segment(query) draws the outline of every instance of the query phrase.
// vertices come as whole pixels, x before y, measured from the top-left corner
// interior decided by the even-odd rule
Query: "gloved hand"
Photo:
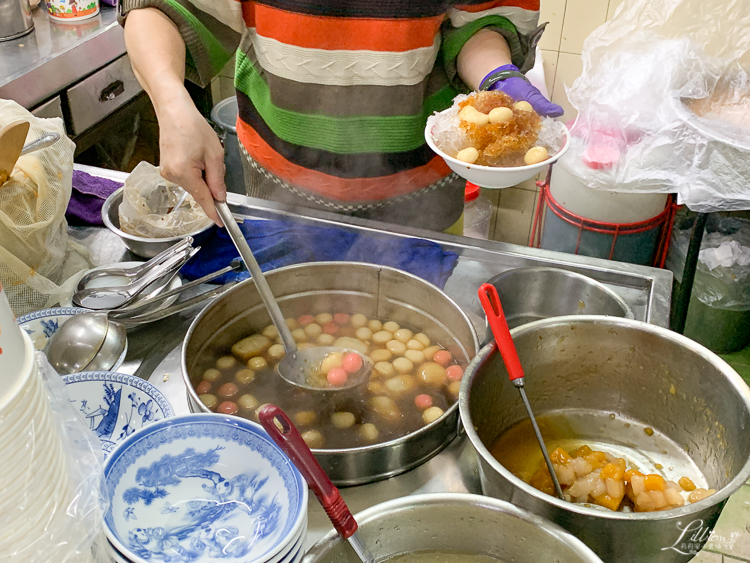
[[[562,107],[547,100],[536,87],[523,78],[513,76],[500,80],[492,84],[488,89],[498,91],[502,91],[507,94],[515,101],[527,101],[537,113],[543,116],[554,117],[558,117],[563,115],[564,111]],[[487,77],[500,71],[509,71],[520,72],[516,66],[509,64],[498,68],[491,72]],[[483,83],[487,78],[486,76]]]

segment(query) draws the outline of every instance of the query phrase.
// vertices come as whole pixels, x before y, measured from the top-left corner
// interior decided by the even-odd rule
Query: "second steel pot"
[[[568,315],[599,315],[632,318],[633,313],[623,299],[606,286],[587,276],[559,268],[541,267],[525,267],[509,270],[492,278],[487,282],[497,289],[508,324],[511,329],[540,319]]]
[[[360,534],[378,562],[401,554],[432,550],[441,550],[487,556],[500,562],[533,563],[601,563],[600,559],[581,542],[558,526],[503,501],[471,494],[442,493],[413,495],[378,504],[356,515]],[[346,563],[355,561],[350,547],[332,530],[312,547],[304,557],[303,563]]]
[[[411,274],[389,267],[353,262],[316,262],[284,267],[266,273],[266,278],[285,316],[294,317],[310,312],[312,306],[320,310],[337,310],[362,313],[370,317],[391,319],[409,326],[418,327],[432,340],[440,343],[458,359],[468,363],[479,348],[476,332],[468,317],[453,300],[435,286]],[[404,472],[426,461],[438,452],[457,435],[459,425],[458,406],[456,402],[436,421],[399,439],[364,447],[337,450],[331,449],[312,450],[320,464],[336,485],[355,485],[387,478]],[[182,354],[182,372],[188,391],[188,401],[192,412],[209,412],[196,393],[192,384],[198,382],[208,359],[212,365],[217,354],[238,340],[269,325],[270,319],[252,280],[246,280],[216,299],[194,320],[185,337]]]
[[[611,317],[571,316],[542,320],[513,329],[512,335],[526,374],[527,392],[536,416],[564,409],[572,429],[586,412],[602,414],[594,424],[574,430],[583,440],[595,440],[641,452],[644,460],[655,460],[663,453],[685,462],[681,467],[661,467],[671,480],[688,466],[702,474],[716,493],[696,503],[661,512],[617,512],[563,501],[538,491],[505,468],[489,451],[498,437],[526,415],[494,344],[484,347],[465,371],[459,402],[462,422],[479,458],[481,484],[485,494],[505,500],[559,524],[588,545],[607,563],[682,563],[691,560],[710,536],[727,498],[747,482],[750,471],[750,390],[735,371],[715,354],[684,336],[643,322]]]

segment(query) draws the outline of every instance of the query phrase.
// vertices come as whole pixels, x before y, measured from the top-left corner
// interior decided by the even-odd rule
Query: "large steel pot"
[[[525,416],[524,408],[493,343],[483,348],[466,371],[461,389],[460,412],[464,427],[478,453],[483,491],[556,522],[592,548],[604,560],[612,563],[642,561],[668,563],[689,561],[709,536],[728,497],[740,488],[750,476],[750,391],[735,371],[712,352],[683,336],[643,322],[610,317],[570,316],[537,321],[511,331],[526,373],[526,390],[536,415],[561,409],[577,409],[602,412],[596,425],[578,429],[582,437],[639,448],[653,459],[667,453],[693,466],[718,492],[702,501],[672,510],[648,513],[615,512],[565,502],[538,491],[511,473],[492,456],[489,449],[498,436]],[[649,427],[653,434],[660,442],[649,442]]]
[[[477,495],[442,493],[410,496],[379,504],[356,515],[360,534],[378,562],[400,554],[428,550],[445,550],[485,555],[503,562],[528,563],[554,562],[559,563],[597,563],[601,561],[589,548],[558,526],[505,502]],[[351,548],[333,529],[312,547],[304,557],[303,563],[347,563],[355,560]]]
[[[290,266],[267,272],[266,278],[285,316],[296,317],[317,306],[321,310],[338,310],[363,313],[369,317],[388,318],[404,324],[419,327],[430,339],[442,343],[457,359],[468,363],[479,348],[476,332],[467,316],[453,300],[435,286],[411,274],[388,267],[352,262],[318,262]],[[258,332],[270,323],[270,318],[252,280],[246,280],[216,299],[193,321],[185,337],[182,355],[182,370],[188,391],[188,400],[192,412],[208,412],[194,390],[193,383],[199,382],[204,369],[214,362],[219,350],[226,350],[231,344],[253,332]],[[312,450],[320,463],[336,485],[354,485],[386,478],[406,471],[428,460],[456,436],[459,424],[457,402],[438,420],[402,438],[366,447],[347,449]]]

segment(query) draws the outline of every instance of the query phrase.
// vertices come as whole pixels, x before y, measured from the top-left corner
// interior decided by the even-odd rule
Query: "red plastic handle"
[[[291,460],[303,476],[323,507],[337,532],[345,539],[351,537],[359,527],[340,494],[318,462],[294,425],[285,412],[278,406],[270,404],[262,408],[259,413],[259,419],[261,424],[275,442]]]
[[[524,373],[502,308],[497,290],[493,285],[485,283],[479,288],[478,295],[493,334],[509,375],[510,381],[524,378]]]

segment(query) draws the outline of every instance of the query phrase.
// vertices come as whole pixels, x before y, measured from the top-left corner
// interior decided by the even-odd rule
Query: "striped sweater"
[[[543,28],[537,28],[539,0],[461,0],[461,4],[443,0],[160,0],[121,0],[121,18],[134,8],[155,7],[162,11],[177,25],[187,46],[187,78],[206,86],[236,51],[235,85],[239,104],[238,136],[252,171],[288,188],[319,197],[321,201],[357,203],[387,200],[429,188],[447,177],[450,169],[425,145],[423,133],[427,116],[449,106],[456,93],[468,90],[457,75],[456,60],[463,45],[477,31],[486,27],[503,34],[510,47],[513,63],[524,71],[533,66],[534,48]]]

